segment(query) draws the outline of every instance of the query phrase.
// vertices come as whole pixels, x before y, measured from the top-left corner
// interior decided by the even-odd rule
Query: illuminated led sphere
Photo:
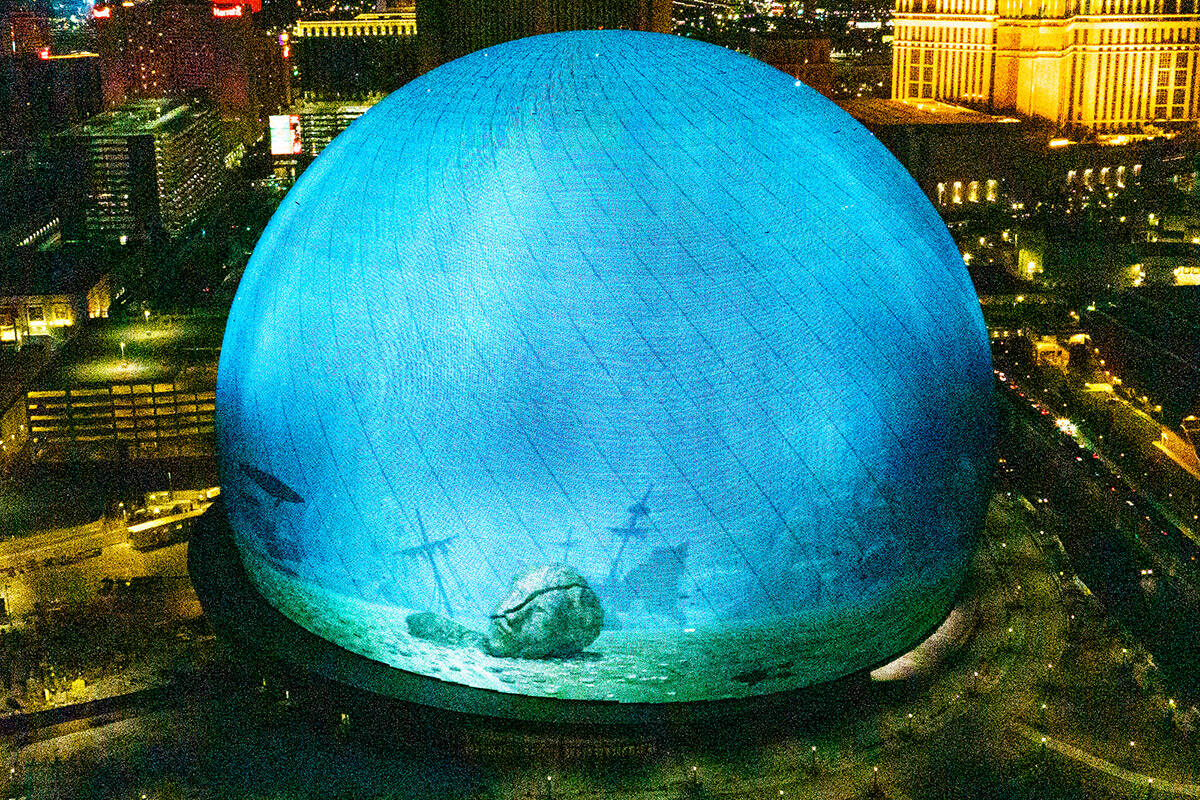
[[[867,131],[829,101],[774,68],[725,49],[677,37],[622,31],[591,31],[533,37],[480,51],[428,73],[376,105],[329,146],[289,192],[252,255],[232,308],[221,356],[217,400],[223,488],[230,522],[249,576],[266,600],[300,625],[347,650],[420,677],[455,699],[486,693],[619,703],[664,703],[760,695],[819,683],[882,663],[920,641],[952,607],[984,516],[993,432],[990,355],[978,303],[960,255],[928,200],[901,166]],[[524,591],[552,617],[562,575],[581,576],[604,612],[583,609],[591,630],[570,634],[582,652],[532,646],[543,658],[498,655],[488,640],[499,605],[526,611]]]

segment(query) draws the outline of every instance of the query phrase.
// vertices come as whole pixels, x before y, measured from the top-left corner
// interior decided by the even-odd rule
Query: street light
[[[123,363],[125,360],[125,356],[126,342],[121,340],[120,345],[121,356]]]

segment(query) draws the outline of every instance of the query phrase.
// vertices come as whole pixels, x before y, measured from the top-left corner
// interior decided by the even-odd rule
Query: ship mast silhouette
[[[608,578],[608,584],[615,584],[619,579],[620,563],[625,549],[630,539],[644,539],[649,531],[645,528],[637,527],[638,520],[644,518],[648,519],[650,511],[648,504],[648,499],[653,488],[652,483],[638,502],[628,508],[629,518],[625,526],[621,527],[610,527],[608,531],[621,537],[621,543],[617,553],[612,562]]]
[[[454,613],[435,556],[439,554],[445,556],[448,550],[448,544],[458,536],[454,535],[431,541],[429,537],[418,508],[415,510],[422,544],[400,550],[398,555],[405,558],[419,559],[423,557],[428,563],[432,572],[437,592],[440,597],[446,616],[453,619]]]
[[[560,542],[559,545],[562,549],[563,553],[563,563],[569,563],[569,552],[574,548],[577,543],[577,541],[573,538],[574,528],[568,528],[567,535],[564,541]]]

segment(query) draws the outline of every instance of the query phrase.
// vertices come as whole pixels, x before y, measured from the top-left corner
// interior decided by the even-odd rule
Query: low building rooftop
[[[173,126],[186,119],[191,108],[189,104],[167,99],[151,99],[129,102],[111,111],[100,114],[72,128],[70,132],[75,135],[90,136],[128,136],[153,133],[170,130]]]
[[[935,100],[905,101],[880,98],[860,98],[839,101],[838,105],[856,119],[868,127],[899,125],[932,125],[1015,124],[1021,121],[1012,117],[998,116]]]

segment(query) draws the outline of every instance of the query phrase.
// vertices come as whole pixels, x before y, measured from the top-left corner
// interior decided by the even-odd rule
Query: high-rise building
[[[358,99],[393,91],[418,75],[416,7],[409,3],[387,7],[377,12],[361,14],[349,20],[301,20],[294,25],[286,42],[295,69],[296,87],[303,96],[310,99]]]
[[[421,32],[423,68],[431,68],[477,50],[508,41],[544,33],[588,29],[629,29],[666,33],[672,30],[672,0],[531,0],[515,3],[510,0],[424,0],[417,4],[418,28]]]
[[[220,123],[215,114],[204,106],[161,100],[136,101],[96,117],[55,137],[67,192],[65,234],[69,239],[119,243],[173,236],[184,230],[216,198],[222,182],[225,155],[220,144]]]
[[[1196,59],[1200,53],[1200,8],[1195,0],[896,0],[894,23],[892,97],[896,99],[935,99],[1043,118],[1066,130],[1127,131],[1150,125],[1176,127],[1200,120],[1200,85]]]
[[[58,180],[44,145],[48,138],[100,111],[98,60],[93,52],[50,56],[44,50],[39,54],[0,58],[0,262],[18,250],[50,248],[58,242],[61,222],[58,201],[62,186]]]
[[[74,53],[58,55],[45,54],[0,59],[0,148],[26,152],[45,136],[55,133],[100,111],[100,73],[96,53]]]
[[[0,16],[0,56],[15,57],[41,54],[48,51],[50,40],[48,21],[46,15],[29,9],[12,9]]]
[[[258,139],[266,129],[266,118],[285,104],[286,78],[278,42],[254,26],[249,5],[215,4],[209,0],[150,0],[97,5],[93,11],[102,66],[105,106],[111,108],[135,99],[186,98],[203,93],[220,115],[232,137],[248,144]]]
[[[42,169],[38,152],[27,150],[0,150],[0,273],[5,272],[4,261],[22,251],[34,251],[53,248],[59,242],[61,222],[57,204],[55,187],[48,170]]]

